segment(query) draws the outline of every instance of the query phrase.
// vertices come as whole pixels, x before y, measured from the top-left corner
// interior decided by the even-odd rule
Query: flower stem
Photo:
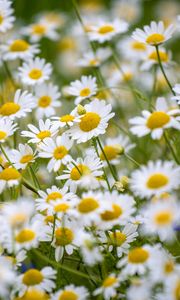
[[[171,152],[174,159],[178,165],[180,164],[175,151],[172,145],[171,144],[171,143],[165,131],[164,133],[164,137],[167,144]]]
[[[139,164],[139,163],[126,153],[124,155],[128,160],[132,162],[138,167],[142,166]]]

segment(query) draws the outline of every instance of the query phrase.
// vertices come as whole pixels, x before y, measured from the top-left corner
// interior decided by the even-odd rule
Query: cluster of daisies
[[[178,196],[180,185],[180,141],[179,137],[180,123],[180,86],[177,75],[180,67],[173,60],[171,51],[165,48],[168,41],[177,40],[180,30],[180,17],[176,16],[178,3],[170,1],[171,10],[165,9],[168,14],[164,15],[164,9],[159,9],[159,16],[163,21],[154,21],[140,29],[134,29],[134,25],[141,18],[141,0],[114,0],[108,13],[100,1],[83,1],[81,6],[72,0],[72,11],[69,15],[57,12],[45,12],[38,14],[28,26],[16,22],[11,0],[0,0],[0,61],[2,80],[0,87],[0,272],[0,300],[89,300],[93,299],[162,300],[180,300],[179,236],[180,224],[180,208]],[[41,56],[42,39],[57,46],[52,65]]]

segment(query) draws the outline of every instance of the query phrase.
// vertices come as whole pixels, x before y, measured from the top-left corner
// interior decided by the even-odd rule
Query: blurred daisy
[[[18,149],[19,147],[19,150],[13,149],[9,157],[11,162],[17,170],[18,169],[25,169],[29,163],[31,163],[35,161],[36,156],[33,150],[29,145],[25,144],[19,144]]]
[[[147,43],[145,44],[156,46],[165,42],[172,37],[172,35],[174,31],[174,25],[172,24],[165,28],[164,23],[161,21],[157,23],[154,21],[152,21],[150,25],[151,26],[144,26],[144,30],[140,29],[137,29],[133,32],[132,37],[136,40],[143,43]]]
[[[89,52],[84,54],[83,58],[79,59],[77,64],[81,67],[97,67],[99,66],[111,56],[111,50],[108,48],[99,48],[95,53],[91,52]]]
[[[10,167],[3,169],[0,166],[0,192],[1,194],[6,187],[11,187],[15,185],[18,185],[21,178],[21,174],[13,167]]]
[[[0,118],[0,143],[4,143],[9,136],[12,136],[17,129],[17,124],[14,124],[10,119],[6,118]]]
[[[15,298],[14,300],[16,299],[17,300],[31,300],[35,299],[42,300],[49,300],[49,294],[39,289],[33,287],[29,289],[28,289],[22,297]]]
[[[114,113],[111,113],[112,108],[111,104],[106,105],[106,102],[103,100],[99,100],[95,99],[89,104],[85,104],[84,108],[86,112],[81,117],[81,121],[78,123],[73,125],[67,132],[72,138],[73,139],[77,141],[77,143],[81,143],[85,142],[89,140],[93,137],[95,137],[105,133],[105,131],[108,125],[108,121],[114,116]]]
[[[12,265],[10,261],[8,261],[6,257],[2,256],[0,256],[0,279],[1,277],[0,284],[0,297],[3,299],[8,299],[9,295],[9,290],[11,286],[15,283],[16,275],[12,267]]]
[[[45,60],[38,57],[34,58],[36,59],[27,60],[29,61],[23,63],[21,68],[20,66],[19,69],[19,77],[22,83],[26,85],[31,85],[40,84],[49,79],[52,72],[52,67],[50,63],[46,63]]]
[[[165,300],[179,300],[180,296],[180,271],[178,272],[172,276],[167,278],[168,279],[164,282],[165,284],[165,294],[162,295]]]
[[[88,299],[89,294],[87,290],[84,286],[79,286],[77,287],[73,285],[67,285],[69,286],[65,286],[64,289],[60,290],[53,295],[55,296],[52,296],[52,300],[66,300],[64,299],[71,300],[69,299],[76,300],[84,300]]]
[[[135,277],[135,278],[131,280],[131,284],[130,286],[127,290],[127,299],[130,300],[140,300],[138,299],[145,300],[152,299],[152,283],[146,278],[140,278]]]
[[[159,139],[162,137],[163,133],[166,128],[171,128],[180,129],[180,123],[178,120],[177,116],[180,112],[178,108],[171,109],[168,105],[164,97],[159,97],[156,102],[155,111],[151,112],[147,111],[146,110],[142,111],[142,117],[136,117],[129,120],[129,122],[132,126],[130,129],[131,132],[139,137],[145,136],[146,135],[150,133],[153,140],[154,139]]]
[[[8,1],[1,0],[0,3],[0,32],[3,33],[7,32],[9,30],[13,27],[13,24],[15,20],[15,18],[16,17],[12,16],[14,10],[11,8],[12,2],[7,0]]]
[[[147,166],[141,166],[139,170],[135,170],[132,174],[131,178],[130,183],[131,188],[134,193],[141,198],[147,197],[148,198],[154,195],[159,195],[165,192],[169,192],[175,189],[177,189],[180,183],[179,178],[180,172],[180,168],[174,165],[174,162],[157,160],[158,161],[152,162],[154,161],[149,161]]]
[[[120,41],[119,42],[117,45],[118,50],[122,53],[124,57],[128,59],[131,58],[135,59],[137,61],[141,60],[141,59],[144,55],[147,49],[147,47],[144,43],[133,40],[131,37],[126,37]]]
[[[158,65],[159,63],[157,53],[154,47],[148,47],[146,52],[142,58],[141,70],[144,71],[148,70],[154,65]],[[164,48],[160,47],[162,48],[159,48],[159,54],[161,62],[164,67],[167,67],[173,64],[173,63],[171,60],[172,56],[170,51],[168,51]]]
[[[113,273],[109,275],[109,276],[105,278],[101,286],[102,287],[97,288],[93,293],[94,296],[101,294],[103,295],[103,299],[108,300],[115,297],[117,294],[117,290],[116,290],[120,285],[120,278],[115,274]]]
[[[59,37],[59,35],[56,30],[56,26],[53,25],[53,24],[46,21],[42,21],[44,22],[38,22],[30,25],[22,29],[21,32],[23,34],[29,36],[31,42],[37,42],[41,40],[41,39],[45,37],[51,40],[57,40]]]
[[[43,143],[40,144],[40,148],[39,157],[46,158],[50,158],[50,160],[47,166],[48,171],[51,172],[52,170],[57,171],[58,171],[61,165],[62,164],[66,165],[68,162],[72,160],[71,156],[69,155],[69,151],[73,144],[73,143],[66,134],[61,135],[63,136],[58,136],[55,142],[52,138],[48,138],[44,139]]]
[[[80,103],[83,100],[87,98],[90,98],[91,96],[96,94],[97,90],[96,78],[91,76],[83,76],[82,75],[81,80],[77,80],[71,83],[69,88],[68,91],[70,95],[76,96],[75,103],[76,105]]]

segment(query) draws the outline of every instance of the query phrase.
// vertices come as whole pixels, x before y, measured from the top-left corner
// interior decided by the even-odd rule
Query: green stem
[[[16,88],[16,85],[12,75],[10,71],[6,61],[3,61],[3,64],[6,72],[13,86]]]
[[[54,237],[55,228],[56,224],[56,213],[54,216],[53,225],[53,229],[52,236],[50,244],[49,258],[50,259],[51,259],[52,249],[52,244]]]
[[[30,170],[33,178],[34,180],[34,182],[38,189],[41,189],[41,187],[37,177],[32,166],[30,166]]]
[[[174,157],[174,159],[178,165],[180,164],[178,158],[174,149],[173,146],[172,146],[170,141],[169,140],[169,139],[165,131],[164,133],[164,137],[167,144],[171,152],[173,157]]]
[[[141,167],[141,165],[139,163],[126,153],[123,155],[129,160],[134,163],[137,167]]]

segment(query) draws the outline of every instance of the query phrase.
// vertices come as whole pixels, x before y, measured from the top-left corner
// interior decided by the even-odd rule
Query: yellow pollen
[[[68,115],[65,115],[61,117],[60,118],[60,122],[66,122],[64,123],[70,122],[74,120],[74,116],[70,115],[66,114]]]
[[[102,220],[107,221],[111,221],[120,217],[122,213],[123,212],[121,207],[119,205],[115,204],[113,204],[112,210],[107,210],[101,214],[101,216]]]
[[[149,255],[148,251],[140,247],[138,247],[136,248],[132,250],[131,249],[128,255],[128,260],[130,263],[141,264],[139,263],[144,263],[148,260],[149,256]]]
[[[178,280],[176,284],[174,292],[175,300],[180,300],[180,280]]]
[[[50,96],[43,96],[39,99],[38,103],[39,107],[41,107],[45,108],[49,106],[51,104],[52,100]]]
[[[57,160],[61,159],[67,155],[68,153],[68,152],[65,146],[59,146],[54,150],[54,154],[53,154],[55,159]]]
[[[146,49],[146,45],[143,43],[137,41],[133,41],[135,42],[132,42],[131,46],[134,50],[141,51],[145,51]]]
[[[113,146],[108,146],[108,145],[103,148],[105,149],[103,149],[108,160],[112,160],[116,158],[119,153],[119,151],[117,147]],[[100,159],[102,160],[106,160],[104,155],[102,152],[100,155]]]
[[[36,137],[42,140],[47,137],[50,137],[51,136],[51,132],[48,130],[46,130],[44,131],[39,132],[36,136],[38,136]]]
[[[163,211],[161,212],[157,214],[156,213],[155,220],[155,221],[158,225],[162,226],[167,225],[171,223],[173,218],[172,213],[169,211]]]
[[[29,286],[33,286],[39,284],[43,281],[43,276],[41,272],[35,269],[31,269],[27,271],[26,271],[23,276],[22,282],[26,285]]]
[[[43,291],[33,288],[31,288],[27,290],[25,294],[21,297],[19,299],[19,297],[13,300],[38,300],[36,299],[41,300],[48,300],[50,299],[48,294]]]
[[[27,155],[26,155],[21,158],[20,163],[24,164],[29,162],[32,161],[33,157],[33,155],[29,155],[31,154]]]
[[[89,168],[85,165],[80,164],[78,165],[76,166],[78,167],[73,167],[71,171],[70,176],[71,179],[76,181],[77,180],[78,180],[83,176],[89,175],[91,172]]]
[[[4,19],[2,15],[0,15],[0,24],[2,24]]]
[[[90,95],[91,91],[89,88],[83,88],[80,92],[80,96],[83,97],[88,97]]]
[[[87,112],[81,119],[80,123],[79,124],[80,129],[85,132],[88,132],[98,127],[99,124],[101,119],[99,115],[96,113],[91,112]]]
[[[103,25],[105,26],[101,26],[98,30],[98,33],[103,35],[104,34],[110,33],[115,31],[114,27],[111,25]]]
[[[32,229],[27,229],[25,228],[21,230],[17,235],[15,239],[18,243],[24,243],[29,242],[33,240],[34,240],[35,236],[36,236],[34,231],[30,230]]]
[[[59,203],[61,204],[57,204],[54,208],[54,211],[57,212],[64,212],[64,213],[68,210],[70,206],[66,203]]]
[[[46,31],[46,27],[45,26],[40,24],[37,24],[33,26],[33,33],[39,35],[41,35],[45,33]]]
[[[146,40],[147,43],[151,45],[157,45],[163,42],[164,42],[165,38],[164,35],[157,33],[152,33],[154,34],[149,35]]]
[[[72,291],[68,290],[64,290],[59,297],[58,300],[77,300],[79,298],[76,293],[75,293]]]
[[[63,197],[61,193],[57,192],[53,192],[51,193],[47,196],[46,201],[47,202],[49,203],[51,201],[55,201],[59,199],[63,199],[61,198]]]
[[[50,223],[54,223],[54,216],[46,216],[45,221],[46,224]]]
[[[0,140],[2,140],[6,138],[7,137],[7,133],[3,131],[0,131]]]
[[[163,51],[159,51],[159,54],[161,62],[168,62],[169,58],[167,53]],[[157,52],[155,51],[151,53],[150,54],[148,57],[150,59],[154,60],[158,62],[158,59]]]
[[[5,169],[0,173],[0,180],[4,180],[7,181],[12,180],[16,180],[20,179],[21,175],[15,168],[10,167]]]
[[[151,175],[147,181],[146,185],[147,185],[148,188],[153,189],[158,189],[167,185],[169,181],[168,177],[163,174],[159,173],[154,173],[156,174]]]
[[[14,114],[20,110],[20,105],[16,103],[12,102],[8,102],[4,104],[0,107],[0,114],[4,116],[9,116],[13,114]]]
[[[29,77],[34,80],[37,80],[42,77],[43,74],[41,70],[36,68],[32,69],[29,73]]]
[[[157,128],[161,128],[165,125],[170,121],[170,119],[169,115],[164,112],[158,111],[156,111],[151,114],[147,120],[146,126],[150,129],[152,130]]]
[[[91,212],[95,210],[99,207],[99,204],[97,200],[93,198],[92,198],[88,197],[90,198],[85,198],[81,199],[80,203],[78,205],[78,210],[82,213],[86,213],[84,214]]]
[[[113,285],[117,282],[117,279],[115,277],[111,276],[107,278],[103,281],[103,287],[109,287]]]
[[[110,244],[112,244],[117,246],[121,246],[126,240],[126,235],[123,233],[119,231],[114,231],[116,232],[113,232],[109,234],[110,238],[110,242],[109,240]]]
[[[56,229],[55,232],[56,241],[56,245],[61,246],[65,246],[72,243],[72,242],[74,238],[74,233],[69,228],[65,227],[60,227]]]
[[[28,50],[29,46],[29,45],[26,41],[22,40],[15,40],[10,46],[10,51],[15,52],[23,52],[27,50]]]
[[[173,272],[174,270],[174,265],[173,261],[169,261],[165,264],[164,268],[164,272],[168,274]]]

